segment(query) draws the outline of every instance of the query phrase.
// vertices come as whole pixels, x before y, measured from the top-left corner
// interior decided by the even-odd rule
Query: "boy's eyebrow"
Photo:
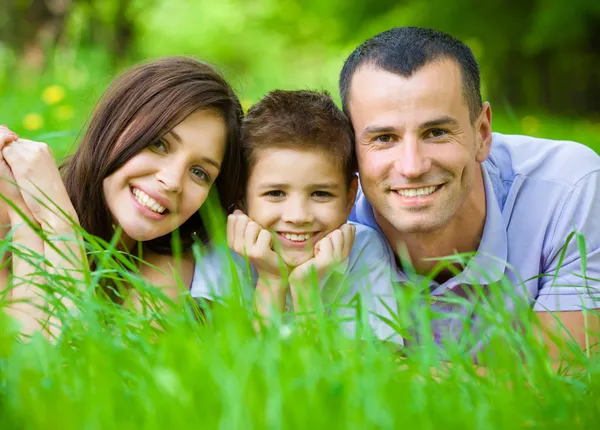
[[[213,165],[216,169],[220,170],[221,166],[220,163],[219,163],[211,158],[206,157],[202,156],[204,157],[200,157],[200,160],[206,163]],[[180,136],[173,130],[170,130],[167,134],[167,135],[171,135],[176,142],[180,144],[182,144],[182,140]]]
[[[285,188],[289,187],[289,184],[281,183],[267,183],[263,184],[260,184],[260,187],[258,188],[276,188],[278,189]]]
[[[311,183],[310,188],[323,188],[336,189],[340,187],[340,184],[333,182],[331,183],[320,183],[312,184]]]

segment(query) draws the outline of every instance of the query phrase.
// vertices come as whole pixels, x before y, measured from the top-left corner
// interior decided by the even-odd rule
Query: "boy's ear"
[[[358,176],[355,174],[352,179],[349,186],[347,200],[347,206],[348,216],[350,215],[356,199],[358,188]]]
[[[241,198],[237,203],[236,202],[235,209],[239,209],[245,213],[246,213],[246,203],[245,198]]]

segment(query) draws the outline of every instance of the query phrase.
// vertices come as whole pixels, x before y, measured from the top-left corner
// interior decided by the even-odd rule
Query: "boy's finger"
[[[262,229],[261,228],[256,239],[256,247],[259,249],[264,250],[269,249],[271,248],[272,238],[271,234],[268,230]]]
[[[345,260],[349,254],[352,248],[354,240],[355,234],[355,225],[345,224],[340,229],[342,233],[343,237],[343,245],[342,256]]]
[[[342,257],[344,244],[344,237],[342,231],[339,229],[333,231],[329,239],[331,241],[333,254],[332,256],[336,261],[340,261]]]
[[[248,224],[249,218],[242,216],[237,215],[237,217],[234,232],[234,242],[237,250],[241,253],[246,253],[245,244],[245,234],[246,228]]]
[[[227,217],[227,242],[229,247],[235,250],[234,245],[235,226],[237,217],[235,215],[231,214]]]
[[[256,222],[250,221],[247,226],[245,230],[245,241],[246,247],[254,247],[257,241],[261,228]]]

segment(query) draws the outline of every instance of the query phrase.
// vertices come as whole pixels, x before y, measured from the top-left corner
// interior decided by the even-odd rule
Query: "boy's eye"
[[[320,198],[329,198],[334,196],[329,192],[325,191],[324,191],[314,191],[312,194],[313,197]]]
[[[273,190],[265,193],[266,196],[276,198],[281,198],[285,196],[285,194],[283,191],[279,190]]]
[[[209,182],[210,182],[210,177],[204,170],[200,168],[195,167],[190,170],[193,175],[198,178],[204,181]]]
[[[167,144],[164,140],[160,139],[153,142],[149,145],[151,149],[157,150],[160,152],[166,152],[168,148],[167,145]]]

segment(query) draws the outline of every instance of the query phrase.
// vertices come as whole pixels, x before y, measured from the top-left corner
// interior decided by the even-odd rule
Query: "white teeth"
[[[290,233],[283,233],[283,236],[287,239],[296,242],[303,242],[311,238],[313,234],[313,233],[294,234]]]
[[[402,196],[409,197],[413,197],[430,195],[438,189],[438,186],[431,186],[429,187],[420,188],[406,189],[396,190],[395,192]]]
[[[155,200],[142,191],[136,188],[133,188],[133,194],[136,200],[141,204],[153,211],[161,214],[167,209],[161,205]]]

